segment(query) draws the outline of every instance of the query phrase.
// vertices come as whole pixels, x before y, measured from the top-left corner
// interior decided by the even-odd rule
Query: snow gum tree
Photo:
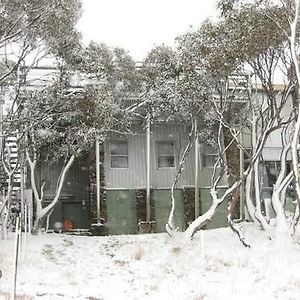
[[[180,178],[184,171],[185,162],[195,141],[197,132],[197,121],[201,106],[205,97],[207,97],[205,83],[201,84],[201,80],[196,81],[195,78],[201,78],[200,72],[192,72],[183,64],[182,60],[177,51],[169,47],[163,46],[158,46],[150,51],[143,63],[140,71],[145,90],[143,94],[144,104],[144,110],[143,114],[148,123],[152,123],[159,120],[178,122],[185,124],[188,129],[188,142],[180,150],[178,154],[178,163],[176,175],[171,185],[171,208],[166,228],[167,232],[172,236],[177,227],[175,216],[175,212],[176,200],[174,192]]]
[[[14,106],[11,110],[10,118],[14,121],[9,123],[10,134],[16,131],[24,133],[18,143],[18,147],[26,158],[30,171],[30,178],[34,199],[34,233],[38,231],[57,203],[67,173],[76,158],[81,155],[84,151],[88,151],[96,140],[101,142],[109,130],[116,130],[120,132],[127,132],[130,122],[125,109],[121,110],[122,100],[128,97],[137,86],[138,79],[134,62],[125,50],[118,48],[110,48],[103,44],[92,43],[87,47],[83,47],[80,41],[80,35],[75,27],[77,21],[80,15],[81,6],[80,1],[61,0],[57,1],[39,1],[26,0],[17,2],[5,1],[1,3],[2,20],[3,24],[2,41],[6,48],[12,49],[10,53],[4,53],[3,79],[12,78],[12,86],[18,86],[19,93],[15,93]],[[40,163],[40,157],[46,154],[48,163],[63,164],[61,175],[58,179],[56,193],[52,202],[47,206],[43,203],[44,193],[44,183],[40,184],[35,172]],[[48,86],[36,86],[32,89],[27,88],[27,79],[30,72],[44,57],[51,57],[60,72],[54,74],[53,82],[48,82]],[[82,87],[75,89],[72,85],[76,76],[75,84]],[[7,57],[12,58],[12,63],[8,64]]]
[[[298,166],[297,151],[299,137],[298,126],[298,86],[297,72],[298,64],[297,60],[298,38],[298,9],[297,2],[291,1],[260,1],[251,5],[238,1],[224,12],[231,19],[237,16],[238,7],[233,5],[243,5],[248,9],[254,6],[261,16],[261,20],[265,20],[264,30],[259,31],[259,27],[251,30],[257,39],[261,39],[261,43],[251,44],[245,48],[247,56],[243,58],[249,65],[261,84],[264,95],[263,99],[252,101],[252,118],[251,123],[252,149],[253,155],[257,152],[262,152],[266,141],[272,132],[276,130],[281,132],[281,140],[282,150],[280,160],[280,172],[273,187],[271,201],[275,214],[275,235],[281,238],[292,234],[298,221],[299,204],[298,200],[297,183]],[[265,230],[270,231],[273,227],[269,221],[270,217],[263,211],[260,181],[262,175],[259,169],[259,161],[252,159],[253,169],[246,178],[246,199],[248,211],[253,221],[258,221]],[[295,206],[295,212],[292,224],[285,209],[287,187],[295,187],[297,204]],[[284,84],[280,91],[276,91],[273,85],[275,72],[280,68]],[[288,172],[287,163],[290,155],[292,159],[293,170]],[[289,115],[283,110],[291,104],[290,98],[292,98],[292,108]],[[227,4],[231,1],[220,1]],[[257,20],[256,25],[263,22]],[[242,24],[241,19],[237,20]]]
[[[292,67],[293,73],[292,80],[295,79],[295,95],[299,97],[297,97],[294,102],[294,107],[296,111],[296,118],[293,130],[292,138],[290,148],[291,146],[292,160],[294,181],[295,181],[296,198],[297,202],[296,211],[294,216],[293,225],[294,231],[299,222],[300,216],[300,192],[299,159],[299,149],[300,127],[300,118],[299,113],[300,109],[299,92],[300,75],[299,62],[299,25],[300,5],[300,1],[295,0],[293,1],[281,1],[282,6],[285,12],[286,21],[289,26],[289,30],[285,30],[285,28],[281,28],[288,39],[289,43],[292,60]]]
[[[237,203],[235,190],[238,188],[237,182],[239,178],[239,163],[238,159],[239,155],[235,145],[237,136],[233,138],[225,123],[235,126],[238,120],[238,113],[243,108],[232,105],[234,99],[238,99],[244,95],[239,95],[239,90],[234,86],[229,87],[229,79],[233,72],[238,73],[238,60],[235,54],[236,50],[231,48],[224,40],[227,35],[222,23],[216,25],[207,21],[202,26],[199,31],[189,33],[179,37],[179,51],[186,67],[190,73],[198,73],[202,72],[202,78],[194,78],[195,85],[199,79],[206,82],[207,93],[209,97],[202,100],[202,114],[209,115],[210,120],[206,120],[207,124],[212,123],[212,118],[216,125],[211,127],[209,135],[213,145],[219,150],[219,156],[213,177],[211,192],[213,200],[213,204],[210,210],[191,224],[187,231],[188,235],[193,236],[196,230],[194,226],[198,222],[198,228],[203,227],[213,216],[217,208],[227,197],[232,194],[233,202]],[[223,195],[219,198],[217,190],[217,185],[226,171],[230,189]]]
[[[229,198],[229,209],[228,220],[233,230],[237,233],[244,244],[244,239],[239,231],[237,231],[232,221],[239,198],[239,190],[242,183],[246,182],[246,196],[247,208],[252,220],[259,223],[268,232],[270,228],[269,220],[264,211],[260,180],[261,180],[260,163],[262,152],[269,137],[276,130],[282,130],[283,144],[281,175],[273,190],[280,189],[281,199],[284,198],[284,192],[291,181],[291,174],[287,172],[286,161],[289,150],[288,133],[294,118],[293,112],[288,116],[284,114],[284,109],[288,103],[288,97],[292,92],[294,84],[288,77],[290,66],[290,58],[287,48],[287,39],[281,28],[287,28],[282,9],[275,6],[263,6],[243,1],[219,1],[222,11],[221,17],[216,23],[206,21],[198,31],[189,33],[179,38],[179,49],[186,58],[186,65],[194,69],[199,68],[205,72],[207,85],[211,96],[204,106],[207,111],[211,111],[211,115],[219,125],[219,129],[215,132],[219,153],[212,182],[211,193],[213,201],[211,208],[203,215],[196,219],[187,230],[187,235],[192,236],[212,218],[219,204]],[[277,198],[278,193],[273,193],[272,202],[276,215],[277,228],[284,226],[287,222],[283,201],[278,202]],[[273,85],[275,72],[278,68],[282,70],[286,83],[280,91],[275,90]],[[239,79],[247,75],[247,69],[249,74],[254,74],[261,86],[260,90],[261,96],[253,92],[252,80],[250,76],[243,82]],[[218,184],[222,174],[227,176],[228,188],[223,195],[219,195]],[[251,132],[252,148],[250,152],[244,146],[242,142],[242,135],[246,132]],[[241,152],[250,159],[248,167],[241,174],[239,157]],[[265,16],[273,16],[272,21]]]
[[[0,4],[0,66],[1,106],[6,108],[5,112],[0,121],[1,125],[1,142],[0,153],[3,169],[5,171],[7,179],[7,187],[4,200],[1,204],[1,217],[4,225],[3,232],[6,230],[5,219],[9,219],[11,198],[12,186],[16,178],[16,173],[20,168],[19,161],[14,161],[13,166],[11,163],[12,159],[6,141],[14,136],[17,149],[21,149],[21,139],[22,133],[20,128],[16,128],[16,126],[22,105],[23,97],[21,92],[26,84],[26,77],[31,70],[45,57],[66,56],[70,49],[74,50],[81,36],[74,27],[80,15],[81,6],[80,1],[58,0],[60,1],[39,1],[31,0],[9,1],[3,0]],[[3,215],[4,210],[7,212]]]
[[[0,82],[17,70],[21,63],[24,66],[23,71],[35,65],[41,58],[51,54],[55,56],[59,55],[64,56],[73,49],[77,47],[80,36],[75,27],[80,15],[81,7],[80,1],[61,0],[57,1],[41,1],[27,0],[13,1],[3,0],[0,4],[0,39],[1,61],[6,68],[2,68],[1,73]]]
[[[250,113],[252,116],[248,122],[248,126],[251,131],[252,149],[252,156],[250,160],[253,167],[246,179],[246,202],[248,211],[253,221],[259,222],[265,230],[269,231],[269,216],[266,216],[262,209],[263,202],[261,190],[262,172],[261,172],[259,159],[254,159],[256,153],[261,154],[267,140],[272,133],[287,126],[293,119],[293,115],[289,116],[284,115],[283,110],[288,104],[288,96],[292,90],[293,84],[290,80],[286,80],[286,84],[279,92],[275,90],[273,85],[275,73],[280,68],[284,76],[287,76],[290,65],[290,58],[286,51],[287,47],[287,39],[277,25],[285,27],[283,10],[277,7],[258,6],[255,4],[244,4],[241,2],[228,9],[223,9],[223,13],[228,29],[232,34],[232,44],[236,41],[240,41],[239,37],[244,36],[243,29],[248,28],[247,43],[240,43],[240,56],[239,60],[247,64],[256,79],[261,83],[263,95],[259,97],[258,93],[252,92],[249,103]],[[277,225],[284,223],[281,218],[284,214],[282,209],[276,199],[272,197],[272,204],[276,212]],[[281,167],[282,172],[286,172],[286,159]],[[267,16],[274,16],[274,20],[270,20]],[[221,1],[220,4],[224,3],[229,1]],[[284,130],[283,134],[288,131]],[[277,194],[273,192],[273,196]]]
[[[122,100],[127,99],[136,88],[138,83],[135,65],[133,61],[126,51],[118,48],[112,49],[103,44],[92,43],[86,48],[79,46],[79,53],[69,53],[69,57],[60,66],[60,73],[55,82],[48,88],[27,93],[26,104],[23,108],[23,120],[26,131],[26,137],[24,141],[27,150],[26,155],[30,170],[30,179],[34,197],[35,210],[34,233],[38,232],[47,217],[52,211],[59,199],[66,175],[76,158],[92,148],[96,141],[102,143],[109,131],[116,131],[124,134],[129,132],[130,118]],[[49,205],[45,206],[43,202],[44,191],[44,183],[38,184],[35,172],[41,155],[46,155],[49,162],[63,162],[61,175],[58,179],[55,196]],[[76,85],[82,88],[73,88],[74,80]]]
[[[45,219],[51,212],[59,199],[66,175],[76,158],[92,147],[96,139],[102,142],[108,131],[113,128],[123,125],[122,120],[122,114],[118,105],[114,103],[110,93],[102,87],[92,88],[87,88],[83,90],[73,91],[65,86],[54,85],[44,90],[27,94],[26,104],[20,122],[26,129],[26,135],[24,138],[24,147],[28,164],[30,169],[30,181],[33,192],[35,209],[33,233],[37,233],[44,223]],[[57,188],[54,197],[48,206],[43,204],[44,196],[44,183],[37,185],[36,168],[40,166],[39,160],[41,156],[46,156],[47,163],[55,163],[62,166],[61,173],[57,181]]]

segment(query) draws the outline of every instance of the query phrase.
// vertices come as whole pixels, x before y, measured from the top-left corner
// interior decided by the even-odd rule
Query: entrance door
[[[109,234],[131,234],[137,233],[137,219],[136,198],[136,194],[134,190],[120,190],[116,191],[107,191],[106,195],[107,199],[107,225]]]
[[[68,221],[72,222],[73,226],[73,229],[81,229],[82,227],[82,213],[81,202],[72,202],[70,203],[63,203],[62,206],[62,218],[63,224]]]

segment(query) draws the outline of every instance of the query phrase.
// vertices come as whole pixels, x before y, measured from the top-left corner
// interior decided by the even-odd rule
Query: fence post
[[[16,292],[17,273],[18,261],[19,248],[19,244],[20,238],[19,239],[20,233],[20,217],[18,216],[16,220],[15,237],[15,250],[14,255],[13,274],[13,286],[11,294],[11,299],[14,300],[15,300]]]
[[[28,222],[28,208],[27,203],[25,203],[24,212],[24,217],[25,215],[24,222],[24,234],[23,251],[24,255],[22,256],[24,256],[26,252],[27,242],[27,238]]]

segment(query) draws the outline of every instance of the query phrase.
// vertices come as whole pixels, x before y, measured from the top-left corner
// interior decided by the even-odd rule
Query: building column
[[[150,115],[149,113],[147,117],[146,132],[146,221],[149,222],[150,222],[151,218],[151,211],[150,200],[151,202],[150,195],[150,187],[151,189],[150,182],[150,173],[151,163],[150,159],[151,155],[150,151],[151,145],[150,146],[151,138],[151,120]]]

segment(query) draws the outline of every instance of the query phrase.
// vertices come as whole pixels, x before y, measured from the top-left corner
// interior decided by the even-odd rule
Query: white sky
[[[83,35],[84,42],[87,43],[91,40],[98,42],[103,42],[110,46],[126,48],[136,61],[142,60],[151,49],[156,45],[164,44],[173,46],[175,37],[189,30],[191,26],[196,29],[204,19],[216,15],[216,0],[82,0],[83,4],[83,14],[78,26]]]

